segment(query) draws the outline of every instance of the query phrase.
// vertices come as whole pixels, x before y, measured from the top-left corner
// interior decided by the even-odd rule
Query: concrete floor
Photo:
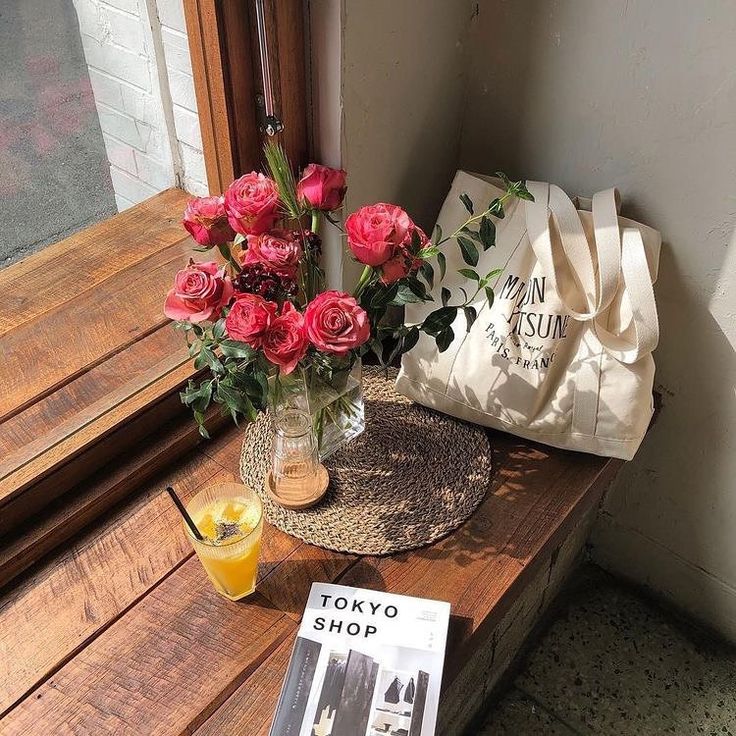
[[[108,217],[117,212],[106,153],[83,50],[77,15],[71,0],[1,0],[0,5],[0,187],[0,267],[15,261],[92,223]]]
[[[568,586],[561,609],[538,643],[531,648],[511,686],[491,704],[483,727],[474,732],[479,736],[638,736],[681,735],[736,736],[736,649],[699,631],[619,583],[595,567],[589,566]]]

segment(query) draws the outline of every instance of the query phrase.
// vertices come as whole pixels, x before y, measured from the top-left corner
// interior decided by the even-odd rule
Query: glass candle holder
[[[218,592],[231,600],[237,600],[255,592],[263,524],[263,510],[261,501],[257,494],[247,486],[236,483],[223,483],[206,488],[195,495],[187,505],[187,510],[204,539],[197,540],[185,523],[184,528],[204,569]]]

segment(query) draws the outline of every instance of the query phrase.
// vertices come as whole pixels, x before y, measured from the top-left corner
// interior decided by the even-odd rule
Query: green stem
[[[371,279],[373,274],[373,267],[366,265],[364,268],[354,291],[354,297],[358,299],[367,285]]]
[[[220,253],[225,259],[232,268],[233,270],[233,275],[238,274],[241,270],[240,266],[234,258],[231,251],[229,244],[225,243],[217,246]]]
[[[320,212],[317,210],[312,210],[311,215],[311,231],[317,235],[320,223]]]
[[[490,207],[485,210],[485,211],[478,215],[472,216],[467,220],[455,231],[451,235],[447,236],[436,243],[435,246],[439,246],[456,237],[462,232],[464,228],[468,227],[471,223],[479,221],[484,217],[488,215],[490,211]],[[512,196],[512,192],[507,191],[499,198],[499,202],[503,205],[504,202]]]

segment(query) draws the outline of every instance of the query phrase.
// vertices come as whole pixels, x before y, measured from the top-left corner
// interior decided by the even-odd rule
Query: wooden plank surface
[[[193,242],[180,223],[189,194],[173,188],[76,234],[0,272],[0,287],[5,295],[0,324],[0,382],[3,386],[0,402],[0,536],[99,468],[100,464],[123,452],[151,429],[184,411],[179,403],[166,400],[194,374],[181,335],[174,333],[161,309],[175,272],[191,257]],[[130,429],[124,436],[118,432],[124,426]]]
[[[74,493],[65,496],[47,507],[43,513],[12,529],[0,546],[0,587],[5,585],[22,571],[93,522],[97,517],[129,495],[140,490],[151,477],[196,447],[202,441],[197,428],[190,416],[185,415],[160,426],[159,434],[122,460],[98,472],[76,487]],[[230,418],[223,418],[217,409],[209,413],[207,424],[212,432]]]
[[[0,336],[18,327],[80,294],[94,289],[107,279],[158,252],[163,248],[187,237],[181,226],[181,220],[186,203],[191,196],[179,189],[169,189],[101,223],[95,224],[0,271],[0,292],[3,296],[3,308],[0,314]]]
[[[26,577],[5,596],[0,607],[0,638],[2,654],[0,658],[0,712],[4,711],[42,680],[86,641],[91,638],[192,553],[191,545],[180,530],[181,520],[159,481],[150,482],[135,502],[83,536],[56,559],[53,566],[42,566]],[[200,454],[196,454],[169,479],[186,500],[200,487],[218,474],[226,475],[218,465]],[[54,625],[50,626],[49,614],[52,610],[55,617]]]
[[[101,733],[155,735],[188,733],[202,723],[294,629],[296,624],[256,592],[245,605],[228,601],[217,595],[198,560],[190,558],[150,591],[147,596],[84,649],[2,721],[4,734],[25,736],[43,724],[45,733]]]
[[[106,280],[104,289],[83,292],[37,317],[27,321],[4,335],[0,341],[3,357],[0,367],[0,379],[4,388],[0,398],[0,421],[14,414],[125,348],[168,323],[162,311],[164,298],[173,280],[174,273],[185,264],[191,253],[191,240],[184,239],[120,272]]]
[[[26,734],[41,723],[45,733],[196,734],[246,733],[255,736],[268,732],[297,625],[312,581],[323,580],[451,601],[452,615],[445,685],[451,682],[527,585],[585,512],[589,514],[618,464],[604,459],[548,449],[491,432],[495,464],[490,492],[478,511],[461,529],[429,548],[386,558],[362,558],[329,552],[304,544],[266,525],[257,596],[235,605],[215,595],[181,530],[181,521],[157,493],[168,476],[158,478],[138,500],[128,501],[103,522],[96,523],[67,549],[36,563],[15,586],[0,593],[0,683],[7,712],[0,724],[1,733]],[[235,429],[196,450],[188,467],[180,469],[177,483],[185,496],[220,473],[232,476],[237,470],[242,433]]]
[[[13,463],[10,456],[21,451],[28,452],[27,445],[55,432],[60,437],[59,429],[67,422],[72,421],[80,422],[80,414],[100,401],[107,401],[106,407],[114,406],[115,402],[111,395],[132,384],[151,370],[151,356],[166,356],[186,352],[186,347],[182,339],[182,334],[172,328],[160,329],[113,355],[103,363],[94,367],[2,423],[0,434],[0,450],[3,466]]]

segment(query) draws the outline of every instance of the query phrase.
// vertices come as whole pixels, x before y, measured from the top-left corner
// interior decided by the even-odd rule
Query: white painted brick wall
[[[109,162],[119,211],[141,201],[166,188],[179,184],[195,195],[207,194],[207,188],[193,79],[184,19],[182,0],[73,0],[78,15],[81,36]],[[161,41],[157,44],[155,34],[160,34]]]
[[[183,185],[186,190],[200,197],[208,193],[196,99],[183,10],[182,0],[157,0],[161,31],[173,110],[176,137],[182,168]]]

